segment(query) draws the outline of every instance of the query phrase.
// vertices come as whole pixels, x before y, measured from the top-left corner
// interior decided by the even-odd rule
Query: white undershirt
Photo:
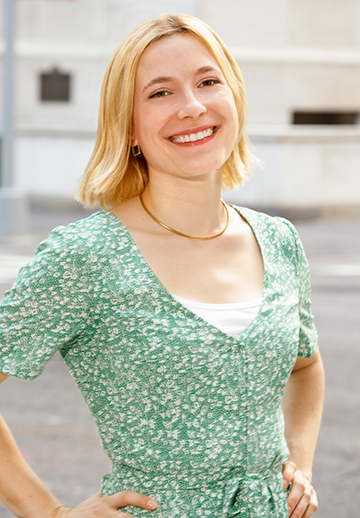
[[[181,297],[173,295],[175,299],[189,310],[222,331],[231,336],[236,337],[249,326],[250,323],[254,320],[258,313],[262,304],[262,298],[252,301],[239,303],[217,304],[211,304],[185,299]]]

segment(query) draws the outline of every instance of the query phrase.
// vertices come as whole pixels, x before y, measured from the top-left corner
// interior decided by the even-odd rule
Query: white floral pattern
[[[298,355],[309,356],[315,351],[317,337],[310,309],[310,290],[308,266],[297,234],[291,223],[243,208],[236,208],[252,227],[262,252],[265,272],[263,305],[254,321],[236,338],[229,336],[186,309],[169,294],[150,269],[124,226],[108,211],[101,211],[84,220],[54,230],[38,248],[35,259],[22,269],[12,289],[7,292],[0,308],[0,371],[29,380],[38,376],[53,353],[59,349],[97,423],[104,449],[112,463],[112,471],[103,478],[102,495],[128,489],[151,495],[159,501],[158,509],[152,512],[130,507],[126,508],[135,516],[152,516],[156,518],[238,517],[247,518],[287,518],[286,494],[282,488],[281,465],[289,455],[283,433],[281,401],[286,383]]]

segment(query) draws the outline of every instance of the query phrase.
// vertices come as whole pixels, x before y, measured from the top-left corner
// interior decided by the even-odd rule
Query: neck
[[[200,180],[177,178],[164,179],[163,176],[159,182],[156,177],[151,177],[150,181],[143,194],[143,198],[144,202],[153,215],[163,223],[183,233],[200,236],[213,234],[223,229],[226,222],[226,213],[221,203],[221,177],[218,175],[214,182]]]

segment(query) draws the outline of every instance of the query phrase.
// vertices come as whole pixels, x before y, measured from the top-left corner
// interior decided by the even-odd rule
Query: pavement
[[[310,264],[313,288],[312,296],[314,312],[319,333],[319,341],[326,372],[326,394],[324,412],[314,466],[314,484],[318,493],[320,505],[316,518],[356,518],[360,513],[360,375],[360,218],[329,218],[294,221],[304,244]],[[60,357],[56,354],[38,379],[28,382],[10,378],[1,386],[0,410],[10,426],[24,456],[33,468],[64,505],[72,507],[98,490],[101,477],[109,470],[109,463],[101,449],[94,422],[81,396]],[[54,226],[67,224],[86,215],[85,213],[37,212],[31,213],[28,235],[20,238],[0,240],[0,296],[12,283],[20,266],[33,255],[37,245]],[[0,505],[0,518],[9,518],[13,515]]]

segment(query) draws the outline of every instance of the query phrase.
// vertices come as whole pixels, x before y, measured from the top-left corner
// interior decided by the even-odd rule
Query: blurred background
[[[70,203],[92,149],[97,125],[98,102],[102,78],[108,61],[124,34],[143,18],[164,12],[178,11],[198,16],[216,30],[233,52],[244,75],[249,104],[249,133],[256,155],[266,164],[264,170],[254,169],[254,178],[245,187],[228,196],[233,201],[265,208],[319,214],[360,209],[360,0],[200,0],[1,0],[1,14],[6,3],[16,4],[14,27],[14,159],[13,185],[27,196],[32,206],[56,205]]]
[[[37,244],[52,228],[88,215],[72,199],[92,150],[96,132],[99,95],[105,68],[115,48],[127,31],[144,18],[166,12],[183,12],[197,16],[214,28],[230,48],[244,75],[249,105],[249,133],[255,155],[263,162],[263,168],[255,167],[252,179],[238,190],[223,194],[227,201],[288,217],[295,222],[307,251],[313,282],[313,304],[327,376],[326,401],[314,472],[314,481],[320,500],[319,518],[353,518],[359,514],[360,456],[360,391],[358,370],[360,353],[360,0],[146,0],[0,0],[0,116],[2,123],[0,146],[0,295],[11,286],[20,266],[33,255]],[[30,383],[9,379],[1,388],[1,411],[10,424],[27,459],[63,503],[69,507],[97,491],[100,478],[109,467],[101,451],[93,422],[60,358],[56,354],[40,378]],[[0,505],[0,518],[12,516]]]

